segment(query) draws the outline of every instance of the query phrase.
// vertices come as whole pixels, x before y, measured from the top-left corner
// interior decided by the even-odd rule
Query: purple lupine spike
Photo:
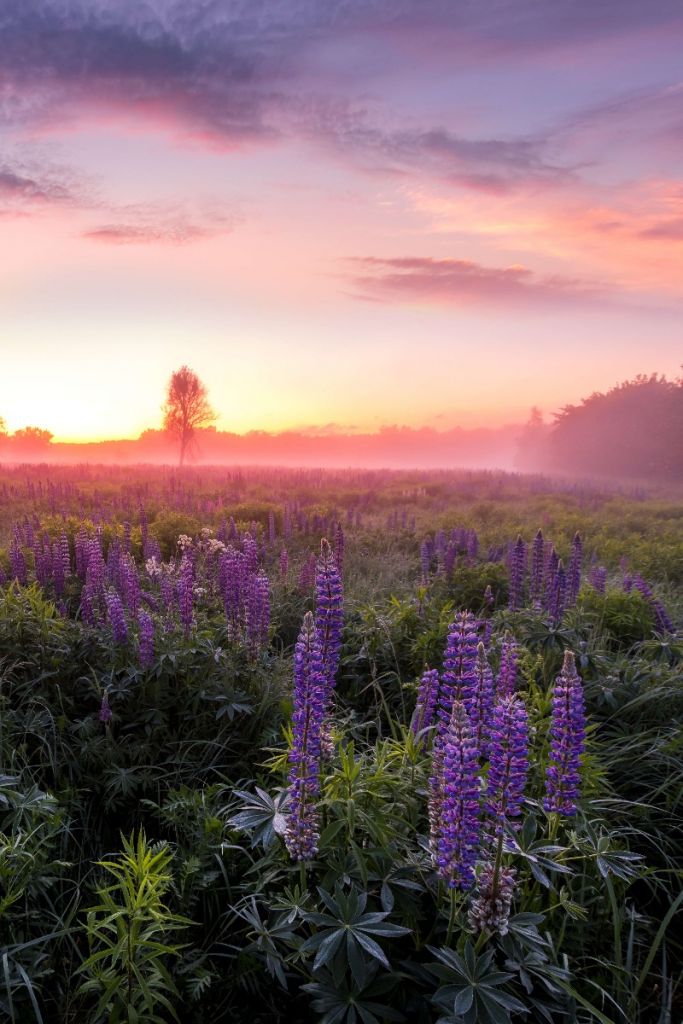
[[[242,550],[246,560],[246,564],[250,572],[255,572],[258,567],[259,555],[257,542],[250,533],[246,533],[242,541]]]
[[[411,729],[416,738],[424,730],[433,726],[439,690],[439,674],[437,670],[429,669],[422,674],[419,686],[414,714],[411,723]],[[424,744],[424,736],[421,740]]]
[[[109,699],[106,690],[102,695],[100,708],[98,717],[100,722],[108,725],[112,718],[112,712],[109,703]]]
[[[305,592],[310,590],[314,586],[317,561],[315,554],[311,553],[302,566],[298,580],[299,589]]]
[[[131,524],[129,521],[125,521],[123,525],[123,549],[126,553],[130,552],[131,546]]]
[[[296,644],[294,660],[294,703],[292,719],[292,745],[289,755],[290,768],[289,779],[289,810],[286,823],[285,842],[291,857],[298,861],[310,860],[317,855],[320,830],[320,809],[318,803],[320,792],[319,768],[322,751],[322,732],[326,703],[327,685],[312,614],[307,612]]]
[[[544,567],[545,563],[545,544],[542,531],[539,527],[533,543],[532,548],[530,583],[530,598],[533,606],[536,610],[540,610],[543,596]]]
[[[559,559],[554,546],[551,546],[546,558],[544,570],[542,608],[549,613],[553,604],[557,573],[559,563]]]
[[[343,572],[343,564],[345,548],[345,536],[341,522],[337,521],[334,528],[333,543],[333,551],[335,560],[340,574]]]
[[[470,689],[465,694],[465,702],[469,717],[475,743],[480,754],[484,755],[487,749],[494,699],[494,692],[493,673],[489,664],[483,642],[479,642],[474,667],[474,678]]]
[[[420,549],[420,556],[422,576],[422,581],[426,583],[429,580],[431,567],[432,549],[432,543],[429,537],[422,541]]]
[[[270,587],[268,577],[262,569],[251,577],[247,605],[247,621],[246,625],[247,641],[253,655],[257,654],[267,641],[270,619]]]
[[[518,610],[523,606],[527,561],[527,546],[519,534],[511,553],[510,564],[509,603],[510,610],[514,611]]]
[[[583,545],[580,535],[577,531],[573,537],[570,561],[567,574],[567,601],[569,605],[575,604],[580,590],[583,558]]]
[[[453,573],[457,559],[457,549],[455,544],[449,540],[443,558],[443,566],[444,572],[447,577],[451,577]]]
[[[139,651],[140,665],[144,668],[148,668],[152,666],[154,662],[154,625],[151,617],[145,610],[141,609],[138,612],[139,636]]]
[[[120,571],[121,591],[125,605],[128,610],[134,617],[139,609],[141,591],[138,571],[135,562],[130,554],[124,553],[121,559]]]
[[[289,558],[286,546],[281,549],[279,560],[279,570],[280,578],[283,583],[287,581],[289,566]]]
[[[476,561],[479,549],[479,539],[475,529],[468,530],[466,545],[466,551],[468,559],[472,562]]]
[[[114,642],[118,645],[122,645],[126,643],[128,636],[128,632],[125,615],[124,607],[118,594],[113,588],[109,588],[105,594],[105,600],[108,619],[112,628]]]
[[[341,577],[328,541],[324,539],[321,542],[321,553],[317,564],[316,581],[316,598],[315,627],[326,677],[329,689],[334,687],[340,658],[343,626],[343,591]]]
[[[585,744],[585,713],[582,683],[576,669],[574,653],[565,651],[561,674],[556,678],[553,690],[550,734],[551,738],[549,760],[546,771],[546,797],[543,804],[546,811],[572,816],[576,813],[580,786],[579,767]]]
[[[438,725],[440,734],[447,728],[451,718],[453,705],[456,700],[467,700],[475,684],[475,666],[478,642],[476,618],[469,612],[465,611],[457,614],[450,626],[446,645],[437,710],[439,719]]]
[[[474,868],[477,857],[480,829],[479,783],[477,749],[467,712],[463,703],[456,699],[448,728],[442,737],[437,738],[437,743],[442,749],[442,787],[441,806],[435,839],[437,872],[450,888],[469,888],[474,880]]]
[[[595,565],[590,568],[588,579],[589,584],[599,593],[604,595],[606,591],[607,571],[605,567]]]
[[[490,734],[489,766],[485,807],[490,820],[487,824],[487,830],[492,837],[500,835],[508,823],[517,828],[515,820],[521,813],[529,767],[529,743],[528,720],[525,705],[519,696],[514,694],[498,700],[495,704]]]
[[[500,665],[496,683],[496,695],[498,699],[509,696],[515,693],[517,685],[518,655],[518,646],[511,634],[506,633],[502,643]]]
[[[468,923],[475,934],[483,933],[504,935],[508,933],[511,908],[516,886],[516,873],[514,869],[501,864],[497,867],[489,861],[482,870],[478,880],[477,895],[471,902],[468,912]]]
[[[632,579],[631,589],[635,589],[643,596],[654,612],[656,629],[661,633],[671,633],[675,632],[673,623],[668,614],[664,606],[655,596],[651,588],[640,575],[636,575]]]
[[[25,585],[27,581],[27,570],[25,556],[21,545],[15,536],[10,544],[9,552],[9,556],[12,578],[22,585]]]
[[[188,636],[192,628],[193,622],[193,603],[194,569],[192,561],[187,555],[183,555],[180,568],[177,592],[180,619],[185,635]]]
[[[561,559],[558,564],[550,600],[549,612],[553,623],[558,624],[561,622],[567,603],[568,581]]]

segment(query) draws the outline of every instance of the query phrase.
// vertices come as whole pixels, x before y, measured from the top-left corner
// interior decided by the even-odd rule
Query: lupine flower
[[[125,615],[124,607],[118,594],[113,588],[109,588],[105,594],[105,600],[108,618],[112,628],[114,643],[121,645],[126,643],[128,636],[128,632]]]
[[[640,575],[637,575],[632,578],[631,589],[634,588],[643,596],[654,612],[656,628],[661,633],[674,633],[674,626],[664,606],[655,596],[650,587]]]
[[[534,607],[538,609],[541,604],[543,593],[544,567],[545,559],[545,544],[542,531],[540,528],[535,537],[532,547],[530,584],[530,598]]]
[[[178,601],[180,618],[186,637],[190,632],[192,627],[193,617],[193,596],[194,574],[193,566],[191,558],[187,555],[183,555],[181,563],[178,585]]]
[[[511,907],[515,890],[516,874],[515,869],[499,865],[497,873],[494,864],[488,862],[481,871],[478,881],[478,893],[472,901],[468,913],[468,922],[475,933],[488,932],[504,936],[508,932]]]
[[[432,553],[432,543],[430,537],[422,541],[420,549],[420,556],[423,583],[429,581]]]
[[[478,644],[477,623],[471,612],[462,612],[457,614],[450,625],[444,659],[438,705],[439,732],[443,732],[448,727],[451,717],[453,705],[456,700],[469,701],[475,682],[475,665]]]
[[[569,604],[572,605],[576,602],[581,584],[582,565],[583,557],[583,546],[580,534],[576,532],[573,539],[570,559],[567,576],[567,599]]]
[[[341,522],[336,522],[334,527],[333,542],[334,559],[341,575],[343,570],[343,566],[345,547],[345,536]]]
[[[262,569],[251,577],[246,613],[247,619],[246,625],[247,641],[254,656],[267,641],[270,621],[270,586],[268,577]]]
[[[494,708],[490,736],[489,759],[490,764],[485,802],[485,807],[490,819],[486,826],[490,835],[497,836],[504,830],[506,824],[520,816],[529,767],[528,744],[528,722],[526,709],[521,698],[516,695],[510,695],[498,700]]]
[[[10,545],[9,554],[10,564],[12,577],[21,585],[25,585],[27,581],[27,570],[25,557],[21,546],[16,537],[14,537]]]
[[[298,581],[299,589],[305,592],[310,590],[314,586],[316,573],[317,559],[314,553],[311,553],[301,568]]]
[[[607,570],[605,567],[594,565],[596,566],[591,567],[588,577],[589,584],[600,594],[605,594],[607,577]]]
[[[286,546],[281,549],[279,560],[279,571],[281,580],[285,582],[288,576],[289,564],[289,558]]]
[[[153,621],[149,614],[141,608],[138,613],[139,633],[139,649],[140,663],[143,668],[149,668],[154,662],[154,628]]]
[[[112,720],[112,712],[110,706],[107,692],[105,691],[102,696],[100,709],[98,717],[100,722],[107,724]]]
[[[435,842],[437,872],[450,888],[468,888],[472,885],[479,841],[479,787],[477,749],[465,706],[459,699],[454,702],[451,719],[447,730],[437,741],[443,763],[440,808],[435,823],[436,829]]]
[[[553,691],[550,731],[551,740],[549,761],[546,772],[546,796],[544,803],[545,810],[571,816],[576,813],[580,782],[579,766],[585,743],[585,722],[584,699],[581,681],[576,669],[574,653],[566,650],[561,674],[556,679]]]
[[[316,601],[315,626],[325,673],[329,689],[334,687],[340,657],[343,625],[343,594],[341,578],[329,544],[324,538],[321,542],[321,552],[317,567],[316,580]]]
[[[289,780],[289,806],[285,834],[285,843],[292,858],[296,860],[310,860],[317,854],[320,824],[320,810],[318,804],[320,789],[319,771],[322,729],[326,703],[327,684],[312,614],[307,612],[296,644],[294,662],[294,705],[292,721],[292,745],[289,755],[290,767]]]
[[[552,620],[556,624],[560,624],[566,607],[568,592],[568,582],[566,573],[564,569],[561,559],[557,564],[557,569],[553,583],[549,605],[548,609]]]
[[[511,552],[510,563],[509,606],[512,611],[519,610],[523,605],[527,560],[527,545],[519,535]]]
[[[499,698],[511,695],[515,692],[517,684],[517,653],[518,649],[516,640],[507,632],[502,643],[500,666],[496,682],[496,697]]]
[[[482,754],[486,752],[494,698],[493,674],[487,659],[484,644],[479,641],[474,668],[474,678],[471,688],[464,694],[465,702],[469,717],[477,750]]]
[[[419,686],[415,709],[411,724],[411,729],[414,735],[418,736],[423,730],[433,725],[439,690],[439,674],[437,670],[429,669],[423,673]]]

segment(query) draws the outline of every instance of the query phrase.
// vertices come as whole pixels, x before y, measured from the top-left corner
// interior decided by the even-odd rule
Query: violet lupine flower
[[[279,571],[281,579],[284,583],[287,579],[289,567],[289,558],[286,546],[281,549],[279,560]]]
[[[516,690],[517,682],[517,666],[518,648],[516,640],[507,632],[502,643],[500,666],[496,682],[496,699],[512,695]]]
[[[131,555],[125,553],[121,555],[119,572],[121,584],[121,592],[126,606],[132,615],[136,615],[139,607],[141,596],[141,591],[138,571],[135,563]]]
[[[454,704],[450,723],[445,733],[437,741],[443,763],[440,797],[440,809],[436,822],[435,848],[437,872],[450,888],[469,888],[474,880],[474,870],[479,842],[480,822],[478,763],[477,750],[465,705],[457,699]]]
[[[510,695],[498,700],[494,708],[490,736],[489,760],[490,764],[485,802],[485,807],[490,820],[487,824],[487,832],[492,836],[500,835],[508,823],[516,825],[513,820],[520,816],[529,767],[529,738],[527,713],[522,699],[517,695]]]
[[[345,536],[341,522],[337,521],[334,527],[333,546],[334,558],[340,574],[343,572],[343,564],[345,549]]]
[[[109,588],[105,594],[105,600],[107,612],[107,616],[112,628],[114,642],[119,645],[125,644],[128,637],[128,632],[125,615],[124,607],[118,594],[113,588]]]
[[[340,658],[343,626],[343,591],[341,577],[328,541],[324,539],[321,542],[321,553],[317,565],[315,627],[326,677],[329,689],[334,687]]]
[[[443,557],[443,567],[445,575],[448,577],[452,576],[457,559],[457,549],[455,544],[451,541],[449,541]]]
[[[511,611],[519,610],[523,605],[527,560],[527,547],[520,534],[512,550],[510,560],[509,605]]]
[[[635,588],[645,599],[647,603],[651,606],[655,616],[655,623],[657,631],[661,633],[671,633],[675,632],[673,623],[668,614],[664,606],[655,596],[650,587],[640,575],[636,575],[632,579],[631,589]]]
[[[315,553],[310,553],[307,559],[302,566],[298,580],[299,589],[303,591],[310,591],[315,582],[317,559]]]
[[[486,753],[494,700],[494,692],[493,673],[487,659],[483,642],[479,642],[474,667],[474,678],[471,688],[465,695],[465,701],[476,746],[479,753],[483,755]]]
[[[110,722],[113,716],[110,706],[107,692],[105,691],[102,696],[101,700],[101,704],[98,717],[100,722],[104,723],[106,725]]]
[[[551,739],[549,760],[546,772],[546,797],[543,804],[546,811],[572,816],[576,813],[580,782],[579,766],[585,743],[585,715],[582,683],[576,669],[574,653],[566,650],[561,674],[556,678],[553,690],[550,735]]]
[[[542,606],[546,611],[550,611],[553,601],[554,591],[559,563],[559,558],[553,545],[547,555],[544,570],[543,591]]]
[[[292,720],[292,745],[289,755],[290,767],[289,780],[289,811],[286,824],[285,843],[292,859],[300,861],[310,860],[317,854],[320,828],[320,810],[317,802],[320,792],[319,768],[322,750],[322,729],[326,704],[327,684],[312,614],[307,612],[296,644],[294,660],[294,706]]]
[[[428,669],[423,674],[419,685],[415,709],[411,724],[411,730],[417,738],[423,730],[433,726],[439,690],[439,674],[437,670]]]
[[[532,546],[530,585],[530,598],[535,609],[539,609],[541,604],[543,593],[544,570],[545,558],[545,544],[542,531],[539,527]]]
[[[472,529],[468,531],[466,546],[466,551],[468,559],[473,563],[476,559],[479,548],[479,539],[476,530]]]
[[[489,862],[482,870],[479,877],[476,897],[472,900],[468,913],[468,923],[475,933],[487,932],[496,933],[502,936],[506,935],[509,929],[509,918],[516,885],[516,871],[512,868],[499,865],[497,873],[493,863]]]
[[[431,539],[428,538],[422,541],[420,549],[420,556],[423,583],[429,580],[431,564],[432,550],[432,544]]]
[[[568,579],[561,560],[559,560],[553,584],[549,606],[549,612],[552,620],[556,625],[561,622],[567,603]]]
[[[152,618],[145,610],[140,609],[138,613],[139,633],[139,651],[140,665],[144,668],[150,668],[154,662],[154,627]]]
[[[258,567],[259,553],[257,542],[250,533],[246,533],[242,541],[242,549],[248,569],[252,572],[256,572]]]
[[[246,610],[246,624],[247,640],[252,653],[256,655],[267,640],[270,621],[270,586],[268,578],[264,570],[260,570],[251,578]]]
[[[20,544],[15,537],[10,544],[9,556],[12,578],[16,580],[20,585],[25,585],[27,581],[27,571],[26,562],[23,550]]]
[[[569,605],[575,604],[577,599],[581,583],[582,566],[583,558],[583,546],[580,534],[576,532],[572,542],[571,555],[567,575],[567,600]]]
[[[453,706],[456,700],[468,701],[475,683],[475,663],[477,655],[478,640],[476,618],[469,612],[465,611],[457,614],[449,628],[437,708],[439,733],[443,733],[448,726],[451,718]]]
[[[591,569],[588,576],[588,582],[597,592],[604,595],[606,591],[607,571],[605,567],[595,565]]]
[[[188,636],[192,628],[193,616],[193,600],[194,570],[192,560],[186,555],[184,555],[181,562],[178,584],[178,602],[180,618],[184,631],[185,635]]]

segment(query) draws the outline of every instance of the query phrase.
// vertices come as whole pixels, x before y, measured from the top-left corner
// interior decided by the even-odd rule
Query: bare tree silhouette
[[[215,419],[216,415],[209,403],[207,389],[195,372],[185,365],[172,374],[168,384],[166,400],[163,408],[164,416],[163,427],[165,431],[179,442],[180,448],[179,466],[183,466],[188,450],[192,443],[197,429],[207,425]]]

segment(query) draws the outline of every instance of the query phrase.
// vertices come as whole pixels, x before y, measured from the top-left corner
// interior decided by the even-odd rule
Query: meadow
[[[0,470],[0,1019],[15,1022],[251,1022],[505,1024],[509,1022],[667,1024],[683,1017],[683,678],[683,504],[678,495],[655,489],[605,487],[496,472],[413,472],[31,466]]]

